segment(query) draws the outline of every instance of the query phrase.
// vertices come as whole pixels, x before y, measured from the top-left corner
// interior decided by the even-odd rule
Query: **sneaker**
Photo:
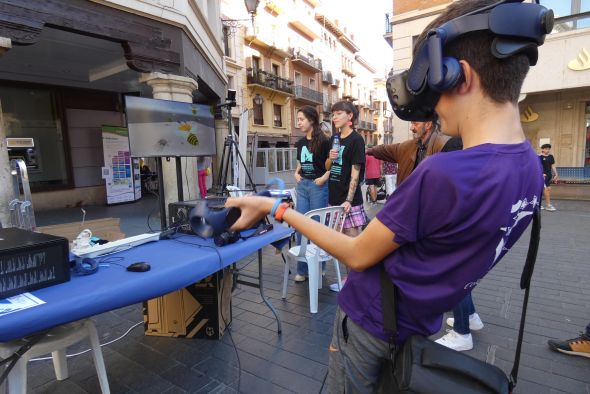
[[[476,313],[469,315],[469,329],[472,331],[476,331],[481,330],[484,326],[484,325],[481,319],[477,313]],[[449,327],[454,327],[454,318],[447,318],[446,323]]]
[[[573,339],[561,341],[553,340],[549,340],[548,343],[549,347],[553,350],[567,354],[580,356],[590,358],[590,335],[582,334],[578,337]]]
[[[451,329],[447,334],[435,341],[435,342],[452,349],[458,351],[462,351],[471,350],[473,347],[473,342],[471,334],[460,334]]]
[[[294,278],[294,281],[297,282],[303,282],[307,280],[307,277],[303,275],[297,274],[296,274]]]
[[[541,210],[545,210],[545,208],[542,204],[540,207]]]
[[[545,209],[548,211],[556,211],[556,209],[552,204],[548,204],[550,205],[547,205]]]
[[[337,282],[332,284],[329,287],[331,291],[335,292],[339,292],[340,290],[339,284]],[[342,287],[345,285],[346,279],[347,278],[341,279]]]

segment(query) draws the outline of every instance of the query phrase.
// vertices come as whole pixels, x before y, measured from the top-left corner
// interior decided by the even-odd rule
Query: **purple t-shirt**
[[[539,160],[528,142],[510,145],[486,144],[463,150],[434,155],[424,160],[400,186],[377,215],[378,220],[395,233],[394,241],[401,247],[384,259],[386,270],[398,289],[397,297],[398,344],[413,333],[428,336],[437,332],[441,326],[443,313],[453,308],[505,254],[521,235],[532,219],[533,208],[538,207],[543,185]],[[338,299],[340,307],[356,323],[373,335],[387,341],[391,334],[383,328],[380,283],[380,264],[378,264],[362,272],[351,271]]]

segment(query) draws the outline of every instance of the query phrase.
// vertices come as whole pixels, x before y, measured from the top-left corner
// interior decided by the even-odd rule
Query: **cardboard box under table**
[[[190,285],[182,289],[158,298],[144,302],[144,320],[146,329],[145,334],[156,336],[218,339],[222,337],[226,327],[231,323],[231,300],[232,272],[231,268],[226,268],[196,283]]]

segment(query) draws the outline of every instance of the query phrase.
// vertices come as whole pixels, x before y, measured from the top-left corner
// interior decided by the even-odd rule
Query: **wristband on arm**
[[[281,202],[281,199],[276,199],[270,212],[271,217],[274,217],[276,213],[277,209],[279,206]]]
[[[284,203],[280,203],[274,215],[275,220],[282,224],[283,221],[283,216],[285,212],[291,206],[287,203],[283,202]]]

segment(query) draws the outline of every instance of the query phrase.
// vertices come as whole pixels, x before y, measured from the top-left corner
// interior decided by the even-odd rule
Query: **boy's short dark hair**
[[[519,54],[503,59],[498,59],[492,55],[491,47],[494,36],[489,31],[477,31],[461,36],[445,46],[443,50],[445,56],[451,56],[468,62],[478,74],[484,93],[494,101],[500,103],[512,102],[517,103],[524,79],[529,69],[530,65],[527,55]],[[428,25],[417,39],[414,49],[414,56],[416,56],[417,50],[425,40],[428,31],[456,18],[478,9],[498,2],[498,0],[460,0],[450,4],[437,18]]]
[[[541,149],[546,149],[546,148],[550,149],[552,148],[551,144],[545,143],[547,144],[543,144],[541,147]]]

